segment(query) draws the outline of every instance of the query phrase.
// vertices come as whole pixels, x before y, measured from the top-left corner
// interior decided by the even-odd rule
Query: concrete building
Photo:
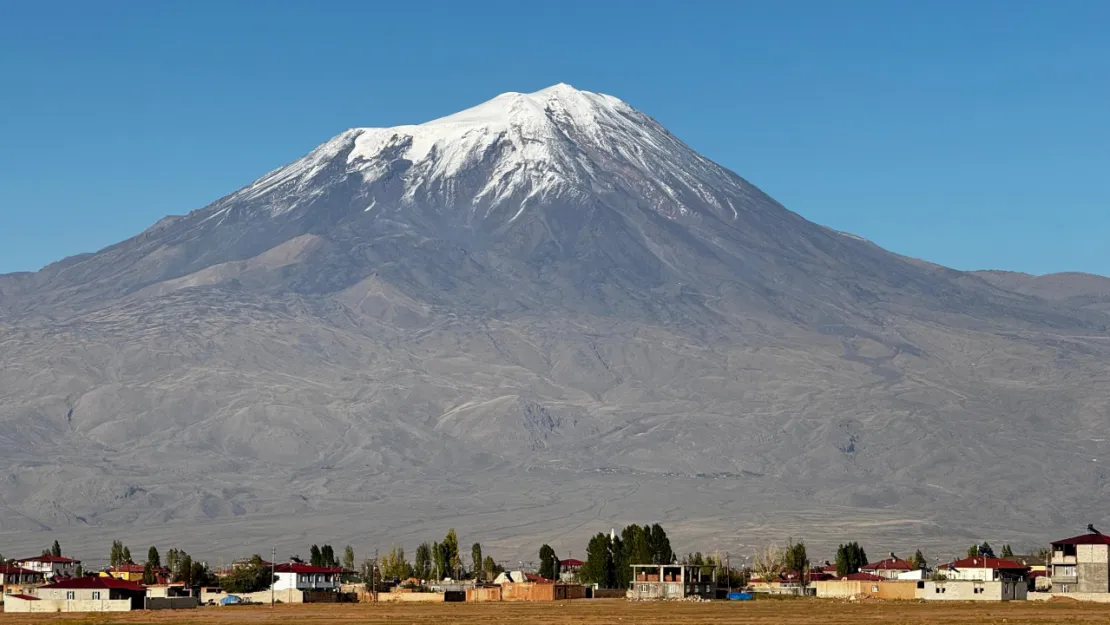
[[[274,566],[274,572],[277,580],[274,584],[274,590],[279,591],[291,590],[310,591],[333,591],[337,592],[341,584],[342,569],[338,567],[319,567],[298,563],[285,563]]]
[[[815,596],[822,598],[869,598],[899,600],[911,600],[916,598],[918,589],[918,583],[912,580],[904,581],[898,581],[881,578],[868,574],[858,573],[838,579],[831,579],[814,582]]]
[[[684,599],[690,597],[699,597],[705,599],[714,599],[716,591],[716,568],[711,566],[693,565],[662,565],[648,564],[646,565],[632,565],[632,582],[626,596],[631,599]]]
[[[141,585],[108,577],[81,577],[61,581],[36,588],[29,593],[18,595],[11,595],[5,603],[5,612],[116,612],[143,609],[146,591]]]
[[[987,581],[965,580],[947,580],[933,581],[917,581],[918,591],[916,598],[928,601],[996,601],[1027,600],[1028,592],[1026,581],[1021,580],[1007,580]]]
[[[891,554],[891,557],[880,561],[869,563],[860,568],[860,572],[874,575],[887,579],[899,579],[900,575],[911,573],[918,569],[910,564],[907,560],[898,558]]]
[[[1052,554],[1050,565],[1053,593],[1110,593],[1110,537],[1095,531],[1086,534],[1052,542]]]
[[[995,581],[1000,580],[1019,581],[1023,582],[1027,580],[1029,570],[1026,565],[1007,559],[979,556],[957,560],[949,564],[939,566],[937,570],[949,581]]]
[[[51,580],[55,577],[72,577],[76,575],[76,570],[81,561],[65,557],[49,555],[41,555],[34,557],[15,561],[15,565],[44,574],[45,580]]]
[[[45,583],[45,579],[42,573],[7,563],[0,563],[0,603],[4,602],[4,595],[14,595],[27,593],[28,591]]]

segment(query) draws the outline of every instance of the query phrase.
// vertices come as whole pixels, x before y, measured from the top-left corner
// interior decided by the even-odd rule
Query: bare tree
[[[785,569],[785,558],[783,550],[777,545],[773,544],[767,546],[759,553],[755,555],[752,568],[754,573],[765,582],[769,582],[778,579]]]

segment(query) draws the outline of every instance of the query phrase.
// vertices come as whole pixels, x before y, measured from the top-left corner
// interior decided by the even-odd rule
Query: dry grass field
[[[571,602],[397,605],[344,604],[334,605],[280,605],[276,607],[209,607],[191,611],[122,613],[117,615],[57,614],[0,614],[0,625],[111,625],[115,624],[196,625],[321,625],[342,624],[436,625],[454,623],[506,625],[563,625],[592,624],[649,625],[658,624],[676,625],[809,623],[824,625],[915,624],[941,625],[990,623],[1012,625],[1058,623],[1110,623],[1110,605],[1069,602],[1027,602],[999,604],[929,604],[914,602],[872,602],[856,603],[815,600],[766,600],[750,602],[672,603],[630,603],[620,599]]]

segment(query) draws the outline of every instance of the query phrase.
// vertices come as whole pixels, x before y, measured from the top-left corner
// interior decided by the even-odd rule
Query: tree
[[[157,583],[157,576],[153,564],[149,560],[144,564],[143,575],[143,584],[148,585]]]
[[[504,568],[497,564],[491,556],[487,555],[484,559],[482,567],[485,578],[491,580],[495,579],[500,573],[504,572]]]
[[[1008,544],[1004,544],[1001,549],[1001,558],[1010,558],[1014,556],[1011,546]]]
[[[413,565],[414,571],[414,576],[422,580],[426,580],[430,578],[432,563],[432,546],[425,542],[417,547]]]
[[[652,562],[656,564],[672,564],[675,560],[675,555],[671,547],[669,539],[661,525],[657,523],[652,525],[648,532],[647,538],[650,552],[652,553]]]
[[[321,548],[320,552],[321,566],[326,567],[335,567],[338,562],[335,557],[333,547],[329,544],[324,544]]]
[[[220,579],[220,588],[229,593],[245,593],[256,592],[268,589],[276,579],[270,568],[258,554],[252,556],[246,565],[233,568],[231,572]]]
[[[763,551],[756,555],[753,561],[753,571],[759,578],[765,582],[779,579],[785,568],[785,560],[783,551],[776,545],[771,544],[764,548]]]
[[[344,550],[343,565],[344,568],[350,570],[354,570],[355,564],[355,554],[353,548],[349,545],[347,545]]]
[[[122,542],[118,540],[113,540],[109,560],[110,567],[114,568],[122,563],[122,557],[123,547]]]
[[[836,558],[837,576],[841,577],[859,572],[860,568],[867,564],[867,557],[865,552],[857,542],[850,542],[852,543],[842,544],[838,547]]]
[[[161,565],[160,554],[155,546],[151,546],[148,550],[147,559],[147,563],[152,565],[156,569],[160,569]]]
[[[75,577],[83,577],[84,573],[83,568],[81,564],[78,564],[75,569]]]
[[[174,581],[184,583],[186,587],[192,586],[192,582],[193,562],[191,556],[182,552],[178,562],[179,567],[174,576]]]
[[[169,568],[172,574],[177,570],[178,560],[178,551],[176,548],[172,548],[167,551],[167,568]]]
[[[475,579],[481,581],[485,579],[484,572],[484,565],[481,546],[479,543],[473,543],[471,551],[473,571]]]
[[[927,562],[923,554],[919,548],[910,559],[910,563],[914,568],[919,570],[923,570],[927,568]]]
[[[431,555],[433,567],[432,573],[437,581],[442,580],[446,569],[446,562],[444,556],[444,552],[439,542],[432,542],[432,548]]]
[[[319,567],[323,566],[322,561],[322,557],[321,550],[318,545],[314,544],[310,548],[310,565],[315,567]]]
[[[552,580],[557,579],[558,573],[558,559],[553,549],[548,544],[543,544],[539,551],[539,558],[540,562],[539,575],[544,578]]]
[[[584,583],[595,584],[602,588],[614,588],[616,584],[613,544],[609,536],[603,533],[598,533],[588,543],[586,553],[586,559],[579,572],[579,577]]]
[[[969,548],[967,553],[968,557],[975,557],[979,556],[990,557],[994,557],[994,553],[992,547],[985,541],[980,545],[973,545]]]
[[[453,577],[457,577],[461,567],[461,562],[458,539],[455,531],[452,527],[448,532],[443,542],[440,547],[443,552],[443,559],[446,570]]]
[[[129,564],[133,563],[133,560],[130,551],[128,547],[124,546],[121,554],[122,560],[121,564]]]
[[[794,574],[802,587],[808,586],[810,568],[805,546],[803,542],[794,543],[791,541],[783,555],[783,566],[786,572]]]
[[[54,540],[51,549],[51,555],[55,557],[59,557],[63,554],[60,546],[60,543],[56,540]]]
[[[398,546],[393,548],[387,555],[383,557],[380,566],[381,574],[383,579],[390,580],[392,579],[403,580],[413,576],[413,566],[406,561],[403,547]]]

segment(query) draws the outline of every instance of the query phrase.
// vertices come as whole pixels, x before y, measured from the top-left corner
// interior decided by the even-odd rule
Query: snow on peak
[[[255,200],[279,189],[283,196],[318,192],[317,176],[339,164],[347,174],[359,174],[367,185],[397,174],[400,168],[404,186],[401,202],[427,199],[426,193],[437,192],[445,202],[496,205],[510,200],[521,205],[514,220],[531,200],[577,190],[610,189],[613,170],[636,177],[662,210],[673,216],[686,214],[676,183],[708,203],[733,213],[707,189],[719,183],[734,184],[734,179],[678,141],[656,122],[615,97],[582,90],[560,83],[532,93],[506,92],[476,106],[425,123],[387,128],[354,128],[332,139],[295,163],[271,173],[232,197]],[[278,201],[269,209],[275,213],[293,209],[299,202]],[[478,187],[460,191],[456,182],[465,178],[481,180]],[[467,175],[480,168],[478,177]]]

